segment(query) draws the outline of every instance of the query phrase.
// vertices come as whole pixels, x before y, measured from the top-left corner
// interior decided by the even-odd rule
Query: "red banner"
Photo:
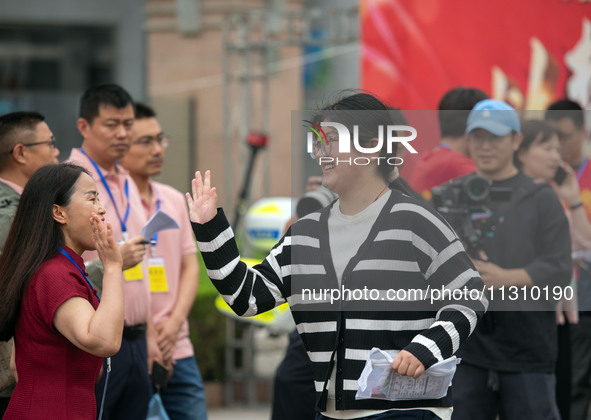
[[[505,100],[520,109],[543,109],[555,99],[566,96],[580,103],[585,108],[591,108],[591,1],[584,0],[361,0],[362,50],[362,88],[377,94],[391,105],[406,109],[436,109],[440,98],[448,89],[459,86],[478,87],[497,99]]]

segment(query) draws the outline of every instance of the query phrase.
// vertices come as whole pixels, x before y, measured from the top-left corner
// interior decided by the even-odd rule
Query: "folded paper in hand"
[[[148,221],[145,225],[141,232],[141,235],[148,240],[149,240],[158,232],[162,230],[179,228],[178,223],[166,213],[160,210],[158,210]]]
[[[394,358],[391,354],[374,347],[370,352],[369,357],[358,381],[359,387],[355,397],[357,400],[364,399],[381,399],[393,401],[404,400],[431,399],[440,399],[446,395],[450,384],[456,370],[456,365],[462,360],[453,356],[433,365],[428,369],[417,379],[396,373],[391,367]]]

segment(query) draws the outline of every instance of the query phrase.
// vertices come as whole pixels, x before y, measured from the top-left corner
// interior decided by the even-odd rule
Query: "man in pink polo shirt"
[[[195,239],[192,233],[189,217],[184,195],[170,186],[153,181],[151,177],[160,174],[168,141],[164,134],[153,110],[143,104],[136,104],[134,133],[130,148],[121,163],[129,172],[138,187],[146,217],[150,217],[159,209],[175,219],[181,228],[162,231],[152,238],[148,256],[152,311],[154,321],[158,335],[158,344],[166,363],[173,371],[166,387],[160,392],[168,414],[172,420],[191,419],[207,420],[205,397],[201,376],[194,357],[194,351],[190,341],[187,317],[196,297],[198,285],[198,268]]]
[[[19,200],[25,185],[33,173],[42,166],[58,163],[59,150],[57,148],[55,139],[43,115],[36,112],[14,112],[0,116],[0,251],[2,250],[15,215]],[[10,370],[9,363],[12,345],[12,341],[0,343],[0,419],[3,416],[14,388],[15,380]]]
[[[129,149],[134,121],[133,101],[130,95],[120,86],[109,84],[88,88],[81,98],[77,127],[83,138],[82,148],[72,150],[69,160],[84,167],[93,175],[101,202],[106,210],[106,220],[111,223],[115,239],[121,243],[120,248],[123,259],[122,279],[124,286],[125,324],[121,349],[112,359],[112,370],[105,398],[103,420],[145,420],[151,393],[149,381],[149,368],[154,360],[162,361],[151,316],[149,287],[146,268],[143,263],[145,252],[145,239],[140,233],[147,220],[136,185],[127,172],[117,162]],[[96,251],[83,253],[84,261],[93,261],[87,267],[91,281],[102,277]],[[100,407],[105,379],[104,374],[96,387],[97,407]]]

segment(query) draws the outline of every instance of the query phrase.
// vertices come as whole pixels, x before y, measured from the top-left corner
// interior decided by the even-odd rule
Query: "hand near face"
[[[99,215],[93,214],[90,220],[93,233],[93,239],[100,259],[105,269],[108,267],[113,267],[121,270],[123,263],[122,257],[114,237],[111,224],[107,222],[106,229]]]
[[[191,221],[195,223],[203,224],[209,221],[215,217],[217,213],[217,201],[218,197],[215,187],[211,187],[211,175],[209,170],[205,172],[205,178],[203,180],[199,171],[195,172],[195,177],[192,181],[192,195],[186,192],[186,197]]]
[[[581,201],[580,196],[580,191],[579,184],[577,179],[576,174],[572,168],[567,164],[561,162],[562,169],[566,172],[566,176],[562,184],[558,186],[553,180],[551,183],[557,193],[560,197],[564,199],[570,204],[575,204]]]

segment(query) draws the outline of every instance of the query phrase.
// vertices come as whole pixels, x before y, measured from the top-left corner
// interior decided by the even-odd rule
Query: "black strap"
[[[483,237],[492,230],[492,229],[505,214],[520,201],[532,195],[538,191],[547,184],[542,183],[540,184],[532,184],[528,186],[522,186],[515,191],[514,192],[510,200],[501,204],[493,214],[480,226],[480,230]]]
[[[534,194],[547,184],[542,183],[538,184],[531,184],[528,186],[523,186],[516,190],[512,195],[511,200],[503,203],[498,207],[496,212],[488,218],[486,222],[482,224],[480,229],[482,237],[486,236],[503,216],[515,205],[521,200],[526,198]],[[479,323],[481,330],[486,334],[494,333],[496,320],[493,312],[486,312],[483,316]],[[488,386],[493,389],[499,385],[494,382],[494,377],[489,377]]]

